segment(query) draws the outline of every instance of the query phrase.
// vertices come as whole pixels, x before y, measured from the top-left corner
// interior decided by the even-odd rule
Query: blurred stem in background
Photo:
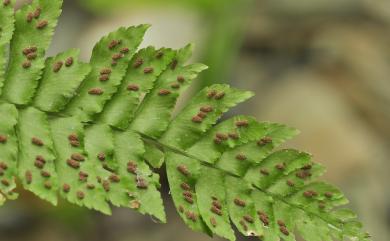
[[[201,75],[200,79],[197,81],[199,89],[214,83],[229,83],[232,70],[243,42],[246,24],[249,19],[248,17],[252,6],[254,6],[254,0],[189,0],[185,1],[181,0],[145,0],[141,1],[137,0],[79,0],[80,4],[97,15],[113,14],[117,11],[126,8],[132,9],[143,6],[152,6],[156,7],[163,5],[182,6],[195,9],[204,21],[205,31],[207,33],[206,40],[200,55],[201,57],[200,61],[207,65],[211,68]]]

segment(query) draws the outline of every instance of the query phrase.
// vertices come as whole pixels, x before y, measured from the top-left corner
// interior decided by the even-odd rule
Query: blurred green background
[[[234,109],[229,115],[240,113],[251,114],[259,119],[285,123],[300,129],[303,133],[288,145],[313,153],[316,159],[329,168],[325,178],[343,189],[351,201],[351,207],[356,210],[375,241],[386,241],[390,240],[390,109],[390,0],[125,0],[64,0],[65,5],[53,43],[48,54],[53,55],[66,49],[75,47],[81,49],[84,60],[88,60],[94,43],[104,34],[121,26],[148,23],[153,25],[145,38],[143,46],[150,45],[178,48],[191,41],[197,45],[193,60],[205,63],[211,67],[200,78],[181,103],[199,88],[208,84],[226,82],[238,87],[255,91],[257,95],[248,102]],[[55,209],[25,191],[18,201],[8,203],[0,209],[0,241],[142,241],[211,240],[208,236],[190,231],[176,215],[166,187],[166,177],[162,174],[163,190],[168,216],[168,225],[159,224],[150,218],[125,209],[113,209],[113,216],[105,216],[62,203]],[[27,1],[18,0],[18,7]]]

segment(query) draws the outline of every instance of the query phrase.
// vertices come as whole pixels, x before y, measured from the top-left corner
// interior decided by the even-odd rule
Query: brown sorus
[[[29,55],[27,54],[33,53],[37,51],[37,47],[33,46],[29,47],[26,48],[22,50],[24,51],[22,51],[24,55]]]
[[[27,60],[28,61],[24,61],[22,64],[22,66],[25,70],[26,69],[31,67],[31,61]]]
[[[33,144],[39,146],[43,146],[44,144],[42,140],[36,137],[32,137],[31,141],[32,143]]]
[[[263,146],[267,144],[272,142],[272,138],[270,137],[264,137],[257,142],[257,143],[259,146]]]
[[[101,95],[105,92],[100,88],[96,88],[98,87],[94,88],[91,88],[88,92],[89,94],[94,95]]]
[[[329,192],[326,192],[324,193],[325,197],[330,198],[334,197],[333,196],[333,193]]]
[[[131,202],[130,200],[130,208],[135,209],[139,209],[141,205],[140,201],[136,200],[132,200]]]
[[[305,170],[309,170],[313,167],[312,166],[311,164],[307,164],[300,169]]]
[[[65,66],[68,67],[72,66],[74,61],[73,58],[74,57],[68,57],[65,62]]]
[[[75,147],[79,147],[80,146],[80,142],[76,140],[72,140],[69,142],[71,146]]]
[[[67,193],[69,192],[71,187],[70,186],[69,184],[63,184],[63,191]]]
[[[38,19],[41,13],[41,9],[39,6],[33,13],[33,17],[37,19],[37,17]]]
[[[184,83],[185,79],[184,77],[180,75],[181,76],[177,76],[177,81],[180,83]]]
[[[182,164],[177,166],[177,170],[181,173],[186,176],[187,176],[191,173],[187,170],[189,169],[184,165]]]
[[[125,47],[126,48],[123,48],[119,51],[124,54],[125,54],[129,52],[129,48]]]
[[[101,152],[99,154],[98,152],[97,158],[101,161],[105,161],[106,157],[105,153]]]
[[[2,162],[0,162],[0,169],[7,170],[8,169],[8,165],[6,163]]]
[[[60,72],[59,71],[62,67],[63,66],[63,62],[61,61],[56,62],[53,66],[53,72],[58,73],[56,72]]]
[[[159,59],[162,57],[163,57],[164,53],[163,51],[158,51],[156,54],[156,58]]]
[[[249,223],[253,223],[254,222],[253,218],[249,215],[245,215],[244,214],[243,219]]]
[[[184,211],[184,207],[181,205],[180,204],[178,208],[179,212],[183,213]]]
[[[9,0],[4,0],[3,3],[4,6],[8,6],[9,5],[11,1]]]
[[[216,137],[215,139],[214,137],[214,143],[217,144],[221,144],[222,142],[222,140],[221,139]]]
[[[87,188],[90,189],[94,189],[95,187],[95,185],[90,183],[88,185],[87,183]]]
[[[238,198],[236,198],[235,197],[234,202],[237,206],[244,207],[246,206],[246,202],[245,201]]]
[[[134,63],[133,66],[135,68],[139,68],[143,63],[144,62],[142,58],[137,58]]]
[[[84,192],[80,191],[77,191],[76,196],[77,194],[77,198],[81,200],[84,199],[85,195]]]
[[[281,233],[282,233],[287,236],[289,235],[289,232],[285,226],[281,226],[279,229]]]
[[[317,195],[318,194],[314,191],[310,190],[306,191],[302,194],[306,197],[309,198],[310,198]]]
[[[191,199],[193,195],[192,194],[190,191],[185,191],[181,194],[185,197],[190,197]]]
[[[217,226],[217,222],[215,218],[216,217],[212,217],[210,218],[210,222],[214,228],[215,227]]]
[[[215,137],[216,135],[216,138],[218,138],[222,140],[228,140],[228,136],[226,134],[222,133],[216,133]]]
[[[79,180],[82,181],[87,181],[87,179],[89,175],[86,173],[82,171],[80,171],[79,174]]]
[[[170,88],[176,89],[180,88],[180,84],[175,82],[173,84],[172,82],[170,86],[172,87]]]
[[[246,224],[244,220],[240,220],[239,222],[242,227],[244,230],[245,231],[249,230],[248,229],[248,226]]]
[[[222,99],[225,95],[225,93],[223,92],[219,92],[221,93],[217,93],[214,98],[217,100]]]
[[[109,43],[108,47],[109,49],[113,49],[114,48],[118,45],[119,45],[121,41],[119,40],[113,40]]]
[[[267,169],[263,168],[261,168],[260,171],[261,174],[265,175],[269,175],[269,171]]]
[[[278,163],[280,164],[276,164],[275,167],[276,169],[280,170],[284,170],[285,168],[285,164],[283,163]]]
[[[78,161],[84,161],[85,159],[85,157],[79,153],[74,153],[71,155],[71,159]]]
[[[99,80],[105,82],[103,81],[108,81],[109,79],[109,74],[103,74],[99,76]]]
[[[247,120],[238,120],[240,121],[236,121],[235,124],[237,127],[245,127],[249,125],[247,124],[249,124]]]
[[[10,184],[8,180],[4,179],[2,179],[1,182],[4,186],[9,186]]]
[[[110,182],[106,180],[105,179],[102,183],[103,187],[106,192],[109,192],[110,190]]]
[[[186,211],[185,213],[186,217],[194,222],[197,220],[197,215],[194,213],[190,211]]]
[[[111,182],[115,182],[116,183],[120,182],[120,177],[118,175],[112,174],[112,176],[111,174],[109,178]]]
[[[33,60],[36,59],[37,55],[37,53],[31,53],[27,54],[26,58],[29,60]]]
[[[154,69],[151,67],[147,67],[143,69],[145,70],[143,72],[146,74],[152,73]]]
[[[138,91],[139,90],[139,86],[136,84],[130,84],[127,86],[127,90],[132,91]]]
[[[41,29],[45,28],[48,24],[48,21],[46,20],[42,20],[38,22],[36,26],[37,29]]]
[[[203,121],[202,117],[201,117],[197,115],[195,116],[193,116],[191,120],[193,121],[191,122],[197,123],[201,123]]]
[[[112,70],[109,68],[105,68],[101,70],[100,73],[101,75],[106,74],[111,74]]]
[[[31,184],[32,180],[32,172],[30,171],[26,171],[25,174],[25,176],[27,184]]]
[[[193,204],[194,202],[192,198],[193,197],[185,196],[184,197],[184,198],[188,203]]]
[[[168,95],[172,92],[169,90],[165,89],[161,89],[160,91],[159,89],[158,95],[163,96]]]
[[[281,220],[277,220],[277,224],[280,226],[286,226],[285,222]]]
[[[196,115],[203,119],[204,118],[207,116],[207,113],[203,112],[200,112]]]
[[[34,16],[32,12],[29,12],[26,17],[27,22],[29,23],[33,20]]]
[[[128,172],[134,174],[138,174],[136,173],[137,171],[137,164],[131,161],[130,160],[127,164],[127,168]]]
[[[174,70],[176,69],[178,62],[178,60],[174,59],[171,64],[171,69]]]
[[[222,211],[216,207],[214,206],[213,205],[210,209],[210,211],[220,216],[222,216]]]
[[[36,158],[36,160],[41,162],[45,164],[46,162],[45,158],[41,155],[37,155]]]
[[[34,164],[37,168],[42,169],[43,168],[45,163],[39,160],[35,160]]]
[[[188,191],[192,189],[191,188],[190,185],[184,182],[182,183],[181,183],[180,187],[184,190]]]
[[[217,91],[215,90],[210,90],[207,94],[208,98],[213,98],[217,93]]]
[[[52,175],[47,171],[42,170],[41,172],[41,176],[47,178],[48,178]]]
[[[72,159],[68,159],[67,162],[68,165],[73,168],[78,169],[80,166],[79,162],[76,161]]]
[[[262,220],[262,223],[266,226],[270,225],[269,224],[269,220],[268,216],[264,215],[260,215],[259,218],[261,222]]]
[[[69,141],[78,141],[79,139],[78,140],[78,135],[74,133],[73,133],[69,135],[68,138]]]
[[[51,189],[52,187],[52,185],[50,181],[45,181],[44,183],[44,187],[47,189]]]
[[[222,206],[218,200],[213,200],[212,205],[217,208],[220,209],[222,208]]]
[[[146,189],[148,188],[148,184],[146,180],[142,178],[138,177],[137,179],[136,177],[137,184],[137,188],[142,189]]]
[[[247,157],[242,153],[240,153],[236,155],[236,159],[239,160],[243,161],[247,159]]]
[[[112,56],[112,60],[114,60],[115,61],[120,59],[123,58],[123,54],[121,53],[117,53],[113,55]]]
[[[286,182],[288,186],[293,187],[295,185],[293,181],[291,180],[287,180]]]
[[[228,133],[228,136],[232,139],[236,140],[240,137],[239,136],[237,133],[233,132],[232,133]]]
[[[298,171],[296,174],[297,177],[301,179],[306,179],[306,178],[311,176],[311,173],[307,170],[300,170],[302,171]]]
[[[206,106],[204,106],[200,107],[200,111],[207,113],[212,112],[213,111],[213,107],[208,105]]]

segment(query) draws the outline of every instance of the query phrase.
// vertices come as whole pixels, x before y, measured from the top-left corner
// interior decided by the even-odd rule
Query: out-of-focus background
[[[84,60],[88,60],[93,45],[102,35],[121,26],[148,23],[153,25],[145,37],[144,46],[151,45],[178,48],[189,42],[197,44],[193,60],[208,64],[210,68],[197,80],[197,84],[187,95],[208,84],[225,82],[238,87],[255,91],[257,95],[248,102],[236,108],[230,114],[243,113],[253,115],[259,119],[285,123],[300,129],[303,133],[289,145],[314,153],[315,159],[328,167],[326,179],[341,187],[351,201],[351,207],[356,210],[375,241],[390,241],[390,26],[390,0],[125,0],[64,0],[65,5],[53,43],[48,54],[53,55],[69,48],[81,48]],[[176,215],[162,175],[163,187],[168,216],[168,225],[162,225],[147,217],[126,209],[113,209],[113,216],[105,216],[63,203],[57,208],[53,208],[28,193],[22,193],[20,201],[9,202],[0,209],[0,241],[138,241],[212,240],[208,236],[190,231]],[[27,1],[18,0],[18,7]]]

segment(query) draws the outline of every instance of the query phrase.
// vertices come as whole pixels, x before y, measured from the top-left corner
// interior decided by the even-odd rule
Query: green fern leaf
[[[88,64],[78,62],[79,50],[75,49],[71,49],[52,58],[48,58],[46,61],[45,68],[42,78],[40,81],[40,85],[34,100],[34,106],[46,112],[58,112],[63,109],[68,102],[75,94],[76,90],[89,72],[91,68]]]
[[[1,95],[1,90],[3,86],[5,78],[5,76],[4,76],[7,63],[8,55],[8,45],[12,37],[14,30],[14,12],[13,7],[14,1],[15,0],[7,2],[3,2],[3,4],[0,4],[0,93]]]
[[[138,25],[140,26],[125,28],[121,28],[111,33],[104,37],[95,45],[90,62],[92,69],[90,73],[83,82],[77,96],[71,101],[66,111],[67,114],[72,115],[81,115],[83,121],[89,121],[96,114],[100,113],[103,109],[104,104],[108,101],[115,92],[120,84],[122,79],[126,72],[129,62],[134,54],[142,39],[149,25]]]
[[[100,117],[100,120],[113,126],[122,129],[127,129],[134,116],[135,112],[143,97],[147,93],[153,88],[153,85],[157,78],[165,69],[172,60],[174,56],[174,52],[169,49],[161,49],[157,51],[152,47],[148,47],[148,48],[140,50],[134,57],[130,63],[128,71],[120,87],[117,92],[105,107]]]
[[[18,170],[20,179],[23,180],[23,184],[24,188],[31,191],[40,197],[50,202],[55,205],[57,204],[57,197],[56,193],[58,188],[58,182],[57,173],[54,165],[55,155],[48,122],[46,114],[32,107],[19,110],[19,115],[17,129],[19,140]]]
[[[3,91],[3,97],[10,102],[21,105],[25,105],[29,103],[33,97],[36,89],[38,85],[38,81],[41,75],[45,60],[45,53],[51,41],[55,26],[57,25],[57,20],[61,12],[62,0],[34,0],[30,5],[26,5],[15,13],[15,32],[12,39],[11,45],[9,65],[6,75],[6,79]]]
[[[184,65],[192,55],[192,45],[188,45],[182,49],[178,50],[174,59],[167,70],[161,74],[155,84],[153,89],[146,95],[144,100],[138,110],[134,119],[130,125],[131,129],[153,137],[160,137],[164,132],[168,126],[171,116],[171,114],[174,108],[179,95],[189,86],[191,82],[199,73],[207,68],[204,64],[193,64],[185,66]],[[172,88],[172,84],[175,84],[179,82],[180,88]]]
[[[0,106],[0,180],[0,194],[2,194],[9,199],[15,199],[18,195],[11,191],[14,190],[16,186],[15,182],[15,178],[17,175],[17,160],[18,150],[17,137],[15,132],[15,128],[18,120],[18,112],[14,105],[5,103],[1,103]]]
[[[149,167],[160,168],[165,163],[171,196],[181,218],[191,229],[231,240],[235,239],[232,224],[245,236],[255,236],[266,241],[295,240],[300,236],[309,241],[352,240],[367,241],[371,240],[352,211],[340,207],[349,202],[339,189],[318,179],[326,169],[311,160],[311,154],[291,149],[276,149],[283,143],[298,134],[298,130],[280,124],[258,121],[252,117],[241,115],[217,123],[223,114],[231,108],[253,96],[252,92],[235,89],[227,85],[213,85],[202,90],[173,118],[172,113],[178,99],[200,72],[208,67],[201,64],[185,65],[192,53],[192,44],[178,50],[149,47],[136,51],[149,25],[122,28],[105,36],[96,44],[89,64],[78,62],[79,50],[69,50],[45,61],[44,57],[60,12],[61,1],[36,0],[16,12],[14,25],[12,1],[3,0],[0,11],[0,87],[4,81],[3,97],[0,106],[0,204],[18,197],[15,191],[17,177],[25,189],[56,206],[58,194],[68,202],[107,214],[111,213],[110,205],[128,208],[153,216],[162,222],[167,222],[160,190],[159,175]],[[14,26],[15,32],[11,42]]]

